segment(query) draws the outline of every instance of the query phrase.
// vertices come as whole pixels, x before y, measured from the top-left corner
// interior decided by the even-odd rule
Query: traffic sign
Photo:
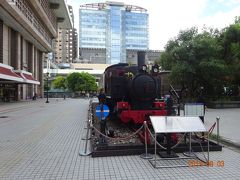
[[[109,114],[109,107],[107,105],[103,105],[101,104],[96,107],[96,111],[94,112],[96,112],[96,116],[101,120],[105,120],[106,118]]]

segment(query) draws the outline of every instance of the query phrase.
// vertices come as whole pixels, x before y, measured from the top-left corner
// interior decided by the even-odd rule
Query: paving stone
[[[213,167],[196,167],[172,168],[154,169],[151,165],[148,160],[144,160],[137,156],[126,156],[93,158],[90,156],[78,156],[79,151],[84,149],[85,142],[81,138],[85,136],[86,130],[85,131],[88,105],[88,100],[80,99],[68,99],[65,101],[50,101],[50,104],[46,104],[40,101],[29,105],[25,104],[23,108],[11,111],[11,107],[9,107],[7,112],[8,118],[0,119],[0,179],[57,179],[73,179],[82,180],[86,179],[95,180],[117,179],[121,180],[126,179],[192,179],[218,179],[240,179],[240,156],[239,152],[228,148],[223,148],[223,152],[210,152],[210,159],[215,163],[219,161],[224,161],[224,167],[219,167],[216,165]]]

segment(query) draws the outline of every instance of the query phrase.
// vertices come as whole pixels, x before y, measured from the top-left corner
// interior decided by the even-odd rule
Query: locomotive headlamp
[[[145,65],[143,65],[142,68],[143,71],[146,71],[147,70],[147,66]]]
[[[152,66],[152,73],[158,73],[159,71],[159,66],[156,64]]]
[[[158,68],[156,67],[154,67],[153,70],[154,73],[157,73],[158,72]]]

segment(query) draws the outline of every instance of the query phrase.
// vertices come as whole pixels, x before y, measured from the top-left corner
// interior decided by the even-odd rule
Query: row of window
[[[128,26],[127,28],[126,26],[126,31],[148,31],[147,27],[145,26],[146,27],[132,26]]]
[[[144,45],[126,45],[126,48],[129,49],[148,49],[148,46]]]
[[[87,43],[83,42],[80,42],[80,47],[84,47],[82,48],[87,47],[97,47],[95,48],[100,47],[105,48],[105,43],[100,43],[86,42]]]
[[[126,31],[125,36],[132,37],[145,37],[149,34],[146,32],[139,31],[141,32],[127,32]]]
[[[147,18],[148,16],[148,14],[139,13],[129,12],[125,12],[125,17],[128,18],[139,18],[139,19],[143,18]]]
[[[94,41],[101,41],[105,42],[105,38],[101,38],[89,37],[82,37],[81,40],[81,42],[85,42]]]
[[[105,17],[107,13],[105,12],[107,11],[102,11],[96,10],[98,11],[94,10],[80,10],[80,15],[83,16],[89,17],[90,16],[101,17]]]
[[[92,30],[92,28],[100,30],[104,30],[108,27],[106,25],[102,24],[95,24],[89,23],[87,24],[82,24],[80,25],[81,29],[84,28],[89,28],[89,26],[92,26],[90,27]]]
[[[107,20],[105,19],[97,18],[99,19],[94,19],[90,18],[92,19],[89,18],[85,19],[81,18],[80,20],[80,24],[89,23],[94,24],[92,23],[97,24],[106,24],[107,22]]]
[[[99,32],[101,34],[103,34],[107,31],[104,29],[99,29],[92,27],[94,28],[84,28],[78,33],[80,34],[84,34],[82,33],[86,34],[87,31],[87,34],[92,33],[90,34],[94,34],[93,35]]]
[[[146,26],[147,22],[148,21],[140,21],[132,20],[130,21],[126,20],[125,24],[128,25],[142,25]]]

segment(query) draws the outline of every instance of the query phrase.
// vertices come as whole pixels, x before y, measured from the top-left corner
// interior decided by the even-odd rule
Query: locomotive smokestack
[[[141,70],[143,66],[144,64],[145,66],[145,54],[147,54],[143,51],[138,51],[137,56],[138,54],[138,61],[137,59],[138,63],[137,61],[138,65],[138,70]]]

